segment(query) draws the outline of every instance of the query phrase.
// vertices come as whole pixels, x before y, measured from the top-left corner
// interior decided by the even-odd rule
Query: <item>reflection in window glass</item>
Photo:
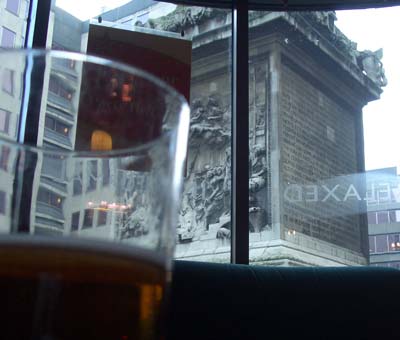
[[[378,150],[373,145],[378,136],[376,123],[387,106],[390,94],[399,93],[398,82],[391,81],[399,71],[398,63],[399,51],[393,48],[393,24],[398,25],[399,7],[396,15],[390,15],[391,24],[380,25],[378,14],[385,18],[394,9],[339,12],[298,12],[280,13],[253,11],[249,12],[249,164],[249,184],[250,262],[255,264],[333,266],[341,264],[352,265],[366,265],[370,260],[370,253],[380,253],[389,251],[387,235],[369,236],[368,230],[383,234],[389,231],[378,229],[396,221],[396,213],[383,208],[383,204],[392,204],[398,184],[396,168],[372,172],[364,170],[384,168],[399,161],[394,146],[399,142],[393,139],[390,154],[386,152],[384,146]],[[374,117],[375,130],[369,120],[373,113]],[[376,40],[364,33],[367,29],[371,34]],[[382,161],[383,154],[389,158]],[[393,131],[392,139],[398,135]],[[391,119],[396,116],[394,110]]]
[[[187,79],[190,84],[190,99],[192,116],[188,155],[182,205],[179,214],[176,256],[181,259],[191,259],[224,262],[230,262],[230,180],[231,90],[230,85],[231,79],[231,10],[199,7],[178,6],[174,4],[154,1],[149,2],[127,1],[132,5],[121,7],[122,2],[114,2],[106,9],[96,8],[90,9],[75,1],[63,1],[57,0],[53,9],[52,24],[53,32],[51,45],[61,50],[86,51],[91,38],[88,19],[102,17],[101,25],[97,20],[90,22],[90,27],[105,28],[111,25],[125,34],[139,27],[144,28],[149,35],[149,42],[154,36],[169,37],[175,41],[167,51],[164,47],[163,54],[167,54],[174,66],[160,67],[158,62],[152,63],[153,71],[159,71],[158,75],[177,88]],[[103,40],[101,53],[108,57],[122,59],[126,62],[135,62],[137,66],[144,68],[149,59],[143,54],[127,53],[128,46],[112,41],[113,49],[105,49]],[[88,175],[87,188],[93,191],[105,189],[110,177],[109,164],[103,162],[99,168],[99,181],[102,175],[102,186],[96,184],[96,176]],[[176,61],[176,40],[188,47],[188,40],[192,45],[191,65],[186,53],[182,63]],[[121,90],[122,101],[132,101],[132,88],[127,86]],[[60,94],[62,85],[54,83],[50,90]],[[189,89],[184,85],[180,90],[189,96]],[[257,154],[261,156],[262,150]]]

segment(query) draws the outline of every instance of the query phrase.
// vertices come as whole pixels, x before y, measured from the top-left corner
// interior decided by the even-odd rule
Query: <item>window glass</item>
[[[8,165],[10,152],[10,148],[7,146],[3,145],[2,147],[1,145],[0,162],[0,168],[5,171],[8,171]]]
[[[37,197],[38,201],[57,208],[61,208],[63,203],[63,198],[55,193],[52,192],[46,189],[40,188],[38,192],[38,196]]]
[[[388,252],[388,236],[386,235],[377,235],[376,238],[376,252],[379,253]]]
[[[8,133],[9,127],[9,118],[10,114],[8,111],[1,109],[0,110],[0,131],[3,132]]]
[[[378,224],[387,223],[389,222],[389,216],[387,211],[382,211],[384,212],[378,212],[377,215],[377,220]]]
[[[102,182],[103,186],[108,185],[110,182],[110,167],[109,160],[102,160]]]
[[[397,18],[400,14],[400,7],[388,9],[351,11],[291,12],[250,11],[249,16],[249,183],[250,264],[304,266],[365,265],[378,259],[369,254],[391,251],[386,233],[395,233],[396,209],[399,205],[397,166],[400,162],[396,148],[400,142],[395,131],[399,123],[396,110],[400,85],[398,81],[400,52],[394,44],[396,39],[393,28],[400,28]],[[391,125],[392,133],[387,133],[386,127]],[[383,235],[372,236],[378,232]]]
[[[392,251],[400,251],[400,235],[398,234],[390,234],[389,236],[388,234],[389,250]]]
[[[97,161],[93,160],[94,161],[89,161],[87,164],[87,191],[92,191],[96,189],[97,183]]]
[[[88,41],[93,38],[90,33],[90,29],[111,27],[125,34],[135,31],[142,30],[147,33],[149,42],[156,37],[171,38],[182,44],[191,43],[191,62],[185,59],[183,65],[176,64],[178,72],[174,71],[175,67],[162,67],[157,75],[177,88],[188,78],[190,89],[186,87],[181,89],[188,98],[191,105],[191,127],[182,204],[180,209],[177,230],[176,257],[180,259],[226,262],[230,262],[230,197],[231,175],[231,38],[231,10],[178,5],[156,1],[109,1],[104,8],[96,5],[90,6],[77,1],[56,0],[52,9],[49,31],[52,35],[52,40],[48,45],[61,50],[87,51]],[[126,53],[128,47],[113,41],[113,49],[102,49],[98,54],[131,63],[141,68],[149,67],[148,59],[141,53]],[[93,174],[91,166],[88,166],[88,176],[84,185],[91,193],[101,189],[109,183],[110,172],[109,164],[102,163],[98,174]],[[65,85],[54,80],[49,91],[62,95],[61,90]],[[132,101],[130,86],[124,86],[122,100]],[[168,43],[163,48],[163,53],[174,55],[174,44]],[[159,63],[151,63],[150,72],[160,69]],[[96,185],[98,175],[101,180],[102,185]],[[77,179],[73,186],[81,187]],[[75,94],[73,87],[67,93]],[[129,6],[120,7],[128,2]]]
[[[89,228],[93,226],[94,209],[85,209],[84,214],[84,218],[82,228]]]
[[[70,131],[70,127],[68,125],[57,120],[48,116],[46,116],[45,121],[45,125],[46,127],[55,131],[65,136],[68,136]]]
[[[79,228],[79,223],[80,215],[80,211],[73,213],[71,219],[71,231],[77,231]]]
[[[16,15],[18,15],[19,10],[19,6],[20,0],[7,0],[6,3],[6,9],[11,12],[15,14]]]
[[[376,213],[377,212],[371,212],[367,214],[368,218],[368,224],[377,224]]]
[[[80,162],[75,162],[74,178],[73,185],[73,194],[74,196],[82,194],[82,175],[83,177],[82,168],[82,163]]]
[[[389,213],[389,223],[395,223],[397,221],[396,216],[396,211],[394,210],[390,210]]]
[[[14,71],[9,69],[5,68],[2,73],[2,87],[3,91],[11,95],[15,94],[14,93]]]
[[[375,237],[373,236],[369,236],[369,252],[371,253],[375,253],[376,251],[375,241]]]
[[[10,48],[14,47],[16,33],[9,29],[3,26],[2,28],[2,32],[1,45],[3,47]]]
[[[99,210],[98,213],[98,220],[97,224],[98,226],[102,226],[106,224],[107,222],[107,216],[108,214],[106,210]]]
[[[4,216],[6,209],[6,193],[4,191],[0,191],[0,214],[3,214]]]

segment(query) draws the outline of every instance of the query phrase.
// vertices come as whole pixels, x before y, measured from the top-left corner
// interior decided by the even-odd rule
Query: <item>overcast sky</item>
[[[400,169],[400,135],[398,131],[400,127],[400,47],[398,35],[400,31],[400,7],[389,7],[391,8],[347,11],[338,11],[336,25],[352,40],[357,42],[359,51],[366,49],[374,51],[383,47],[383,63],[388,81],[380,100],[371,103],[364,108],[364,133],[366,166],[367,170],[385,167],[396,166]],[[97,15],[103,11],[114,8],[130,1],[128,0],[89,0],[79,1],[79,7],[76,0],[57,0],[56,5],[64,9],[80,19],[85,20]]]

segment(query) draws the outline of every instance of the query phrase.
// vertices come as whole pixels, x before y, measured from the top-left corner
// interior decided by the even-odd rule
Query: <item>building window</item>
[[[15,41],[16,33],[4,27],[2,29],[2,36],[1,43],[1,47],[9,48],[13,48],[14,47]]]
[[[1,148],[0,161],[0,168],[5,171],[8,171],[8,163],[9,159],[10,149],[9,147],[3,145]]]
[[[71,91],[63,86],[62,85],[58,80],[53,77],[51,77],[49,83],[49,91],[64,98],[65,99],[70,100],[72,99],[72,95]]]
[[[377,220],[378,224],[389,223],[389,216],[387,211],[383,211],[385,212],[378,212],[377,215]]]
[[[9,131],[9,126],[10,112],[6,111],[7,110],[0,109],[0,131],[3,132],[8,133]]]
[[[75,165],[74,173],[73,188],[73,194],[74,196],[83,194],[82,193],[82,163],[80,162],[76,162]]]
[[[71,219],[71,231],[77,231],[79,228],[79,223],[80,215],[80,211],[73,213]]]
[[[97,225],[100,226],[102,226],[106,224],[107,222],[107,215],[108,215],[107,211],[103,210],[99,210],[98,217],[98,221]]]
[[[50,129],[58,133],[68,137],[70,132],[70,126],[67,125],[51,117],[47,116],[46,115],[45,122],[45,126]]]
[[[0,214],[3,214],[4,215],[6,211],[6,193],[4,191],[0,191]]]
[[[97,183],[97,175],[98,177],[97,170],[97,161],[93,160],[94,161],[89,161],[87,170],[88,178],[87,187],[87,191],[92,191],[96,189]]]
[[[94,210],[92,209],[85,209],[84,216],[84,218],[83,222],[82,229],[89,228],[93,226],[93,222]]]
[[[109,160],[102,160],[102,183],[104,187],[110,183],[110,173]]]
[[[57,208],[61,208],[63,203],[63,198],[56,194],[45,189],[40,188],[38,194],[38,201],[52,206]]]
[[[387,235],[377,235],[376,238],[376,251],[377,253],[381,253],[388,252],[388,240]]]
[[[387,213],[389,213],[389,223],[395,223],[396,221],[396,212],[395,210],[391,210]]]
[[[389,245],[389,251],[400,251],[400,235],[398,234],[390,234],[392,235],[388,235]]]
[[[5,69],[3,70],[2,79],[2,90],[7,93],[11,95],[15,94],[14,93],[14,71],[9,69]]]
[[[7,0],[6,5],[6,9],[16,15],[20,14],[19,13],[19,7],[20,1],[18,0]]]
[[[368,218],[368,224],[377,224],[376,218],[376,214],[375,212],[371,212],[367,214]]]
[[[373,236],[369,236],[369,251],[371,254],[376,252],[375,239],[375,237]]]

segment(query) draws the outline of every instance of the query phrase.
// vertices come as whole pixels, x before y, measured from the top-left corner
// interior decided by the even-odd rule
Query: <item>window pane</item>
[[[389,223],[395,223],[396,221],[396,211],[394,210],[390,210],[389,213]]]
[[[377,218],[378,224],[387,223],[389,222],[389,216],[387,211],[383,211],[385,212],[378,212],[377,214]]]
[[[7,0],[6,5],[6,9],[15,14],[16,15],[18,15],[19,10],[19,6],[20,0]]]
[[[92,191],[96,189],[97,183],[97,161],[89,161],[87,164],[87,191]]]
[[[375,241],[375,237],[373,236],[369,236],[369,251],[370,253],[374,253],[376,252]]]
[[[397,18],[400,14],[400,6],[390,9],[353,11],[289,12],[251,11],[249,17],[249,186],[250,262],[255,264],[308,266],[365,265],[369,262],[369,253],[389,251],[387,236],[376,236],[377,245],[375,250],[374,237],[368,238],[368,223],[375,234],[381,228],[380,232],[396,232],[394,225],[383,225],[396,220],[396,213],[387,211],[397,207],[385,205],[394,204],[395,190],[398,186],[397,171],[392,165],[399,164],[396,110],[400,83],[395,80],[400,71],[397,61],[400,53],[396,47],[393,27],[400,28]],[[394,126],[390,135],[382,126]],[[389,171],[371,171],[380,168],[389,168]],[[382,118],[381,111],[388,113]]]
[[[0,131],[3,132],[8,133],[9,127],[9,118],[10,114],[8,111],[0,109]]]
[[[377,235],[376,238],[376,251],[377,253],[388,252],[388,239],[387,235]]]
[[[231,91],[231,10],[198,7],[178,6],[174,4],[161,2],[119,1],[107,8],[93,7],[91,12],[83,11],[78,1],[55,1],[52,11],[54,15],[51,47],[63,50],[93,52],[95,45],[90,29],[99,29],[111,26],[127,37],[140,27],[150,34],[147,37],[150,42],[155,36],[174,39],[162,48],[162,54],[167,55],[169,60],[148,50],[135,53],[137,39],[128,39],[129,43],[122,44],[117,41],[101,42],[101,48],[95,53],[107,57],[117,58],[147,70],[162,78],[190,98],[191,108],[191,127],[182,205],[179,214],[176,255],[180,259],[191,259],[224,262],[230,262],[230,181]],[[90,169],[83,183],[90,192],[101,189],[109,183],[110,173],[109,164],[102,163],[98,174],[90,175]],[[187,42],[191,42],[191,64],[186,54],[177,56],[175,46],[190,46]],[[64,87],[54,80],[49,91],[65,98]],[[122,90],[122,101],[132,101],[132,89],[126,83]],[[102,23],[98,25],[98,20],[90,23],[89,34],[87,30],[88,18],[98,18],[101,15]],[[102,48],[108,43],[112,43],[113,49]],[[131,2],[132,6],[121,7],[124,2]],[[103,217],[100,212],[97,216],[98,225]],[[77,190],[81,184],[77,179],[74,184]],[[97,185],[96,177],[101,178],[102,185]],[[74,89],[70,89],[68,93],[75,95]],[[109,29],[107,36],[112,37],[112,31]]]
[[[11,95],[15,94],[14,93],[14,71],[9,69],[3,69],[2,76],[2,90],[7,93]]]
[[[368,220],[368,224],[377,224],[377,221],[376,212],[372,212],[367,214]]]
[[[84,218],[82,228],[89,228],[93,226],[94,209],[85,209],[84,214]]]
[[[0,65],[0,101],[1,105],[0,112],[0,127],[1,137],[16,140],[20,114],[21,112],[21,93],[15,90],[20,88],[19,83],[23,75],[20,69],[16,74],[18,67],[14,60],[10,60],[4,65]],[[4,0],[0,2],[0,48],[20,48],[24,46],[27,27],[27,19],[28,9],[30,2],[29,0]]]
[[[3,47],[10,48],[14,47],[16,33],[7,28],[3,26],[2,30],[2,34],[1,45]]]
[[[78,162],[76,162],[75,165],[74,175],[73,190],[73,194],[74,196],[82,194],[82,184],[83,178],[82,167],[82,163]]]
[[[389,246],[389,250],[392,251],[400,251],[400,235],[398,234],[391,234],[388,236]]]
[[[98,213],[98,221],[97,225],[100,226],[106,225],[107,221],[107,215],[108,215],[107,211],[101,210],[99,210]]]
[[[3,214],[4,215],[6,211],[6,193],[4,191],[0,191],[0,214]]]
[[[71,223],[71,231],[77,231],[79,228],[79,222],[80,216],[80,212],[76,212],[72,214]]]
[[[110,171],[109,160],[102,160],[102,182],[103,186],[108,185],[110,182]]]

